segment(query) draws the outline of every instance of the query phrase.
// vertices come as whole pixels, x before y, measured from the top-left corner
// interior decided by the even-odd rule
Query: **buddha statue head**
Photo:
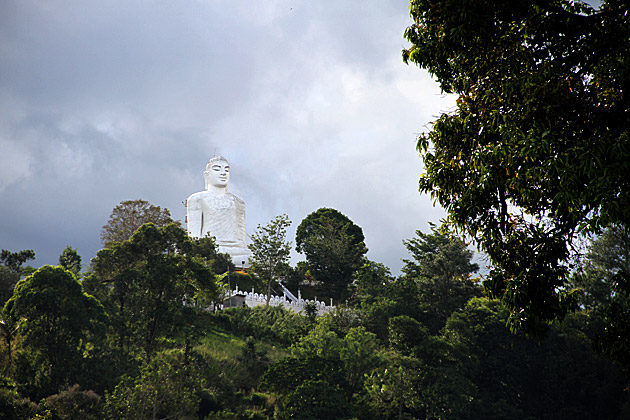
[[[215,156],[210,159],[207,165],[204,174],[206,189],[210,189],[212,187],[222,189],[226,189],[229,181],[229,175],[230,168],[227,159],[221,156]]]

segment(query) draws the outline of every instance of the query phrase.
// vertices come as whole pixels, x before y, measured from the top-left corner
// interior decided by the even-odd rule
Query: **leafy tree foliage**
[[[277,280],[279,275],[288,264],[292,244],[286,241],[286,229],[291,223],[287,215],[281,215],[276,217],[265,226],[258,225],[256,232],[251,236],[252,242],[249,247],[252,253],[250,261],[252,271],[259,277],[267,282],[267,305],[271,297],[271,293],[272,283]]]
[[[350,418],[350,406],[341,393],[333,386],[324,380],[307,380],[299,385],[287,395],[285,405],[286,409],[277,417],[280,419],[300,419],[305,420],[316,419],[327,420],[346,419]]]
[[[471,262],[472,253],[456,238],[435,228],[404,242],[410,252],[402,276],[394,277],[384,265],[361,258],[361,266],[351,275],[350,306],[341,306],[324,316],[298,314],[281,307],[261,306],[208,311],[220,295],[213,270],[220,258],[213,238],[192,240],[174,223],[161,228],[149,223],[137,229],[131,238],[99,251],[81,285],[100,299],[113,324],[106,330],[103,310],[94,298],[84,294],[72,273],[58,266],[42,269],[19,283],[0,320],[0,370],[19,385],[17,394],[10,380],[0,379],[0,413],[20,419],[102,418],[259,419],[283,418],[430,419],[546,419],[627,418],[630,413],[630,399],[624,394],[624,378],[616,365],[591,350],[592,339],[605,328],[602,343],[623,368],[627,318],[625,231],[608,229],[591,245],[580,282],[582,289],[609,291],[588,294],[582,305],[590,309],[566,316],[563,325],[551,325],[546,339],[538,343],[504,328],[510,314],[500,301],[478,298],[482,290],[470,279],[477,266]],[[22,286],[51,269],[67,280],[52,279],[29,294]],[[294,269],[284,268],[283,275],[293,274],[297,284],[310,275],[305,262]],[[100,308],[96,318],[79,306],[86,298]],[[67,349],[52,364],[50,355],[57,347]],[[37,314],[54,314],[58,305],[63,309],[58,316],[43,317]],[[19,298],[23,312],[18,315],[13,307]],[[612,319],[608,309],[622,308]],[[40,401],[37,407],[25,395]]]
[[[361,386],[365,374],[379,363],[379,358],[376,352],[377,344],[374,334],[366,331],[364,327],[351,328],[345,336],[341,337],[334,332],[326,322],[321,322],[312,330],[292,347],[292,355],[299,357],[317,356],[329,360],[337,360],[341,361],[348,383],[350,395]]]
[[[105,333],[106,317],[102,306],[94,297],[84,293],[81,286],[71,272],[60,267],[44,266],[18,284],[13,295],[5,305],[4,312],[8,320],[14,324],[20,323],[19,335],[20,343],[17,353],[17,369],[16,378],[19,386],[30,396],[37,398],[57,393],[71,384],[79,382],[82,374],[81,370],[84,360],[89,357],[93,345],[100,342]]]
[[[218,247],[216,243],[216,239],[212,236],[209,235],[203,238],[199,238],[192,241],[192,245],[193,249],[192,254],[202,260],[207,264],[212,266],[213,270],[216,274],[222,274],[234,270],[235,267],[229,254],[218,252]]]
[[[353,287],[354,291],[351,302],[363,326],[369,331],[375,334],[381,340],[386,342],[388,335],[388,323],[390,318],[399,315],[419,316],[417,293],[417,289],[414,281],[406,277],[394,278],[388,268],[380,263],[368,261],[356,272]]]
[[[622,225],[612,225],[591,241],[582,269],[573,276],[573,285],[581,288],[584,293],[580,303],[585,309],[592,310],[603,317],[603,330],[598,338],[598,347],[618,363],[630,380],[630,228]]]
[[[3,305],[10,297],[15,286],[23,273],[22,265],[26,262],[35,258],[35,252],[32,250],[24,250],[17,252],[12,252],[8,250],[2,249],[0,253],[0,305]]]
[[[286,395],[299,386],[300,383],[307,381],[315,381],[324,380],[336,387],[346,388],[347,385],[342,372],[339,360],[327,359],[323,358],[318,355],[309,355],[306,357],[292,356],[281,359],[271,364],[262,377],[260,386],[261,390],[270,392],[280,396]]]
[[[368,332],[362,327],[351,328],[345,333],[340,334],[333,329],[335,323],[331,315],[319,319],[312,330],[291,347],[291,357],[273,363],[261,378],[261,389],[269,391],[279,397],[280,418],[343,418],[350,417],[350,403],[356,394],[362,392],[365,376],[382,362],[377,350],[378,346],[375,335]],[[321,392],[321,398],[317,398],[317,392]],[[337,416],[331,414],[337,411]]]
[[[422,396],[424,391],[423,378],[423,371],[425,367],[417,358],[393,354],[388,357],[386,368],[380,369],[373,372],[366,378],[366,399],[365,404],[374,418],[385,419],[420,419],[427,418],[426,408]]]
[[[414,23],[404,33],[412,45],[403,52],[403,59],[426,69],[437,78],[443,91],[459,95],[456,112],[441,116],[418,142],[426,168],[420,179],[420,190],[429,193],[448,213],[448,224],[474,237],[492,260],[494,267],[484,285],[489,296],[501,298],[511,313],[509,320],[511,327],[537,333],[544,329],[548,322],[561,318],[576,305],[577,294],[566,288],[571,242],[579,232],[594,232],[613,223],[630,225],[630,140],[630,20],[626,1],[602,0],[597,11],[585,3],[566,0],[543,2],[478,1],[412,0],[409,6]]]
[[[479,269],[478,265],[471,262],[472,253],[461,240],[444,233],[440,233],[436,225],[431,225],[431,234],[426,234],[420,231],[416,231],[416,238],[403,241],[413,259],[402,259],[405,264],[402,271],[416,283],[418,298],[418,304],[422,312],[421,319],[434,335],[444,326],[449,316],[457,309],[463,307],[470,298],[481,295],[481,288],[471,280],[471,275]]]
[[[353,274],[363,263],[363,257],[367,251],[364,241],[364,236],[361,228],[340,212],[330,208],[321,208],[306,217],[299,225],[296,232],[296,251],[305,254],[312,274],[316,280],[322,283],[321,292],[326,295],[343,301],[348,295],[348,286],[352,281]]]
[[[36,410],[36,405],[27,398],[20,396],[16,390],[15,384],[11,381],[4,377],[0,377],[0,420],[12,420],[31,419]]]
[[[470,301],[462,311],[455,312],[448,321],[444,335],[453,348],[455,357],[461,365],[460,372],[475,384],[477,389],[471,402],[473,411],[483,418],[540,418],[559,419],[620,418],[621,403],[628,398],[624,396],[623,378],[611,363],[592,351],[591,343],[584,331],[590,322],[588,314],[570,315],[563,325],[554,326],[550,331],[548,338],[539,344],[522,336],[511,334],[503,327],[510,313],[499,302],[480,297]]]
[[[254,338],[250,336],[245,341],[245,345],[241,353],[237,358],[244,368],[246,375],[245,382],[249,384],[257,384],[260,377],[265,371],[269,364],[269,360],[267,356],[267,351],[259,349]]]
[[[105,407],[105,418],[112,420],[146,420],[175,418],[182,419],[194,419],[200,403],[199,393],[205,382],[201,370],[203,363],[200,359],[196,358],[193,363],[188,363],[182,353],[175,352],[162,353],[142,367],[140,376],[134,378],[128,377],[122,380],[108,397]]]
[[[214,324],[235,334],[240,337],[246,338],[251,336],[258,340],[262,340],[269,341],[288,346],[303,334],[307,323],[303,317],[290,310],[281,307],[265,306],[258,306],[253,308],[245,307],[233,308],[213,313],[212,320]]]
[[[592,310],[608,306],[617,294],[624,289],[630,289],[630,228],[622,225],[612,225],[590,242],[588,246],[588,250],[581,268],[573,278],[573,285],[582,289],[584,294],[579,303],[586,309]],[[619,289],[616,293],[615,288]]]
[[[217,300],[217,286],[215,276],[208,262],[203,256],[196,255],[194,243],[182,228],[175,224],[159,227],[149,223],[139,228],[130,239],[100,250],[92,261],[92,274],[84,281],[86,285],[103,303],[112,320],[112,325],[118,347],[132,353],[140,351],[146,356],[150,356],[162,347],[164,339],[185,339],[194,328],[195,308],[204,307]]]
[[[21,267],[26,261],[31,260],[35,258],[35,252],[32,250],[24,250],[17,252],[13,252],[3,249],[0,253],[0,262],[2,265],[4,267],[15,272],[20,272]]]
[[[81,257],[78,253],[76,249],[71,247],[72,246],[67,245],[64,249],[59,257],[59,265],[60,265],[67,270],[72,272],[75,276],[79,276],[81,269]]]
[[[63,419],[72,419],[99,420],[103,419],[102,405],[103,405],[102,397],[91,390],[83,391],[77,383],[66,390],[46,398],[41,405],[53,411]]]
[[[4,315],[4,311],[0,309],[0,337],[2,338],[3,350],[4,350],[3,359],[1,365],[3,366],[2,375],[5,375],[13,373],[14,345],[17,335],[17,333],[21,325],[21,322],[12,322],[8,317]]]
[[[390,318],[388,327],[389,333],[389,342],[390,348],[394,349],[402,354],[406,356],[412,355],[418,347],[428,340],[429,334],[428,329],[415,319],[405,315]]]
[[[119,243],[129,239],[138,228],[146,223],[152,223],[158,227],[162,227],[174,222],[168,209],[155,206],[144,200],[139,199],[123,201],[113,209],[107,224],[103,226],[101,233],[101,240],[106,247],[110,246],[114,243]]]
[[[479,269],[478,264],[471,262],[473,254],[461,240],[440,231],[434,224],[430,224],[432,233],[426,234],[419,230],[416,231],[416,238],[402,241],[413,259],[402,259],[405,264],[402,270],[404,274],[413,278],[428,278],[457,279],[468,278]]]
[[[284,284],[291,290],[297,290],[306,283],[310,284],[312,279],[310,272],[310,267],[306,261],[300,261],[293,267],[289,266],[285,267],[283,274],[284,278]]]

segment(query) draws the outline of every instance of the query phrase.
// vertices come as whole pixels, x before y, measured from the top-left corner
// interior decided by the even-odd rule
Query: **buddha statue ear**
[[[207,168],[204,172],[204,184],[205,184],[204,188],[207,190],[209,185],[208,183],[208,179],[209,171]]]

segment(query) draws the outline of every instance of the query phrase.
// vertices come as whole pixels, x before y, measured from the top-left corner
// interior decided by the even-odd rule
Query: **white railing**
[[[332,298],[329,307],[322,301],[317,301],[316,296],[314,300],[302,299],[300,291],[298,289],[298,297],[286,292],[289,290],[282,286],[284,294],[283,296],[278,296],[272,295],[269,302],[269,306],[282,306],[297,313],[301,313],[307,304],[315,304],[318,316],[323,315],[333,310]],[[263,293],[255,293],[253,287],[251,292],[239,290],[238,285],[237,284],[234,291],[228,292],[228,298],[237,295],[245,295],[245,304],[249,307],[261,306],[267,304],[267,296]],[[288,294],[292,300],[287,299]]]
[[[290,290],[284,286],[284,285],[280,280],[278,283],[280,286],[285,296],[286,297],[287,297],[293,302],[294,302],[298,301],[298,297],[297,299]]]

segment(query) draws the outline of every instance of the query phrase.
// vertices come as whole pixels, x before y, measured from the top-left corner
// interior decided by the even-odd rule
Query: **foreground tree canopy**
[[[437,78],[443,91],[459,95],[456,112],[442,115],[434,124],[431,131],[419,138],[418,148],[424,158],[425,170],[420,179],[420,191],[429,193],[448,213],[447,221],[451,227],[473,237],[492,260],[494,267],[484,285],[489,296],[501,298],[511,313],[509,323],[513,328],[535,333],[544,329],[549,322],[563,317],[576,303],[577,293],[565,288],[573,242],[579,234],[597,232],[610,224],[630,225],[630,95],[630,16],[627,2],[603,0],[597,10],[584,3],[563,0],[545,2],[413,0],[409,5],[414,22],[404,33],[412,46],[403,52],[403,60],[426,69]]]

